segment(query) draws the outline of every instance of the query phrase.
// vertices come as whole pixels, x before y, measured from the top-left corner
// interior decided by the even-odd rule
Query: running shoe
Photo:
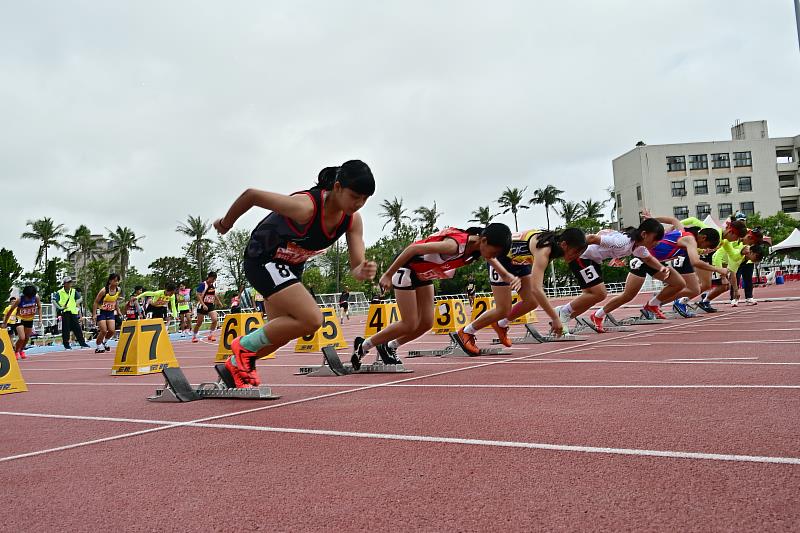
[[[569,334],[569,322],[571,318],[570,314],[565,313],[562,306],[557,306],[555,309],[558,315],[563,327],[563,334],[565,335]]]
[[[104,347],[106,352],[110,352],[111,350],[109,346],[105,343],[103,343],[103,347]]]
[[[105,348],[103,347],[97,347],[94,353],[105,353]]]
[[[747,298],[746,301],[746,305],[757,305],[757,300],[753,298]]]
[[[365,354],[363,350],[363,343],[365,339],[362,337],[355,337],[353,344],[353,353],[351,357],[351,362],[353,370],[358,371],[361,367],[361,360]]]
[[[730,302],[731,307],[738,307],[738,300],[736,299],[731,299]]]
[[[715,308],[711,306],[710,302],[708,301],[702,300],[704,301],[698,301],[696,304],[697,307],[707,313],[713,313],[718,311]]]
[[[604,333],[605,331],[603,327],[604,319],[597,316],[595,311],[590,316],[591,323],[592,323],[595,329],[599,333]]]
[[[19,352],[20,359],[27,359],[27,356],[24,350]]]
[[[497,334],[499,339],[500,343],[507,347],[511,347],[513,343],[512,342],[508,335],[509,328],[508,326],[504,327],[500,326],[497,322],[493,322],[491,326]]]
[[[191,342],[194,343],[198,343],[199,341],[197,337],[192,337]]]
[[[387,344],[380,344],[375,347],[383,363],[387,365],[392,365],[401,364],[401,361],[397,358],[396,353],[394,349],[389,348]]]
[[[463,350],[469,354],[475,356],[480,354],[480,350],[477,345],[475,339],[475,335],[466,333],[463,327],[456,332],[454,339]]]
[[[208,335],[206,338],[206,340],[210,342],[214,342],[216,341],[216,337],[212,335]]]
[[[679,301],[678,299],[673,302],[673,309],[676,313],[685,318],[691,318],[697,316],[690,311],[689,311],[685,303]]]
[[[84,348],[90,348],[90,346],[88,344],[84,343],[79,345],[81,346],[79,347]]]
[[[653,306],[649,304],[645,304],[644,308],[653,315],[656,319],[665,320],[668,318],[664,315],[659,306]],[[687,313],[690,313],[690,311],[686,310]]]
[[[237,366],[233,364],[234,354],[226,359],[225,366],[232,377],[236,388],[249,388],[253,386],[250,383],[250,377],[248,373],[244,372]]]
[[[241,345],[241,341],[242,337],[236,337],[231,344],[231,350],[236,359],[239,371],[246,374],[253,370],[251,363],[252,358],[256,356],[256,353],[248,350]]]

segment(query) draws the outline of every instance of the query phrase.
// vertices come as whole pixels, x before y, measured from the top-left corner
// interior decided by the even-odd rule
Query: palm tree
[[[593,201],[592,198],[581,202],[581,206],[583,210],[583,216],[590,219],[601,220],[603,217],[603,208],[607,201],[600,202],[598,201]]]
[[[405,215],[406,210],[403,206],[403,200],[396,197],[392,201],[384,200],[381,204],[383,212],[378,215],[386,220],[382,228],[383,230],[390,222],[393,223],[394,229],[396,231],[401,227],[403,219],[410,220],[409,216]]]
[[[41,241],[37,254],[35,262],[35,266],[42,264],[46,267],[48,260],[48,256],[49,246],[61,247],[59,240],[66,235],[66,229],[63,224],[56,225],[51,218],[47,217],[34,221],[28,220],[26,225],[31,227],[31,231],[27,231],[22,234],[20,238]]]
[[[187,252],[193,257],[198,276],[204,276],[207,272],[208,262],[207,258],[209,250],[213,243],[212,239],[208,238],[207,235],[211,229],[211,225],[205,220],[198,216],[189,215],[187,219],[186,223],[180,223],[175,230],[191,239],[187,247]]]
[[[484,207],[479,207],[472,212],[473,218],[468,220],[468,222],[477,222],[482,226],[486,227],[497,214],[490,214],[490,206]]]
[[[96,239],[92,234],[90,229],[84,225],[80,225],[72,235],[66,235],[66,247],[68,254],[72,256],[73,266],[76,276],[83,281],[82,289],[84,299],[90,298],[87,293],[89,285],[89,278],[82,273],[90,262],[100,257],[100,254],[103,248],[102,243],[102,239]],[[81,259],[80,269],[78,266],[78,258]]]
[[[515,231],[519,232],[518,225],[517,214],[520,209],[528,209],[529,207],[523,204],[522,205],[523,195],[527,187],[522,189],[507,187],[497,201],[501,208],[506,208],[501,212],[505,214],[511,211],[513,215],[515,224]]]
[[[568,226],[583,216],[583,208],[578,202],[564,201],[561,204],[561,208],[555,207],[554,211],[564,219],[565,226]]]
[[[553,206],[563,201],[559,196],[565,192],[551,185],[547,185],[544,189],[538,189],[534,191],[534,196],[529,203],[533,204],[544,205],[546,211],[547,229],[550,230],[549,209]]]
[[[112,262],[118,262],[120,267],[119,274],[122,279],[121,287],[124,294],[127,269],[129,264],[129,256],[131,251],[140,251],[143,249],[138,245],[138,241],[144,237],[137,237],[131,228],[117,226],[115,231],[106,228],[108,232],[108,237],[111,243]]]
[[[436,226],[438,220],[444,213],[437,211],[436,201],[432,206],[434,207],[430,208],[422,206],[414,210],[414,214],[419,215],[413,220],[419,223],[420,227],[420,237],[425,238],[439,230]]]

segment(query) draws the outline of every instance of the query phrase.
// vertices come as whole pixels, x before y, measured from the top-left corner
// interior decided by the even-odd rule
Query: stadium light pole
[[[796,17],[796,21],[798,36],[798,45],[800,48],[800,0],[794,0],[795,11]]]

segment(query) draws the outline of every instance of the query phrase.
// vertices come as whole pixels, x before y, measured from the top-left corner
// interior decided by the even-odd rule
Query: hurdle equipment
[[[587,338],[572,333],[560,336],[561,337],[555,335],[551,332],[546,335],[541,334],[531,324],[524,324],[526,331],[525,336],[512,338],[513,345],[536,344],[554,342],[566,342],[583,341]],[[496,338],[492,340],[492,344],[498,344],[501,342]]]
[[[164,369],[170,367],[177,368],[179,365],[175,357],[174,351],[162,319],[155,319],[131,320],[123,322],[112,368],[111,375],[140,375],[160,372]]]
[[[327,346],[322,348],[323,360],[323,365],[300,367],[296,375],[303,375],[317,377],[321,377],[340,376],[354,374],[381,373],[412,373],[414,370],[406,369],[402,363],[398,364],[384,364],[377,355],[375,362],[370,364],[362,364],[359,370],[354,370],[350,363],[345,364],[341,360],[336,350],[333,346]]]
[[[232,354],[231,343],[238,337],[246,335],[264,326],[263,316],[259,313],[229,313],[224,318],[217,352],[215,362],[223,362]],[[262,359],[275,358],[275,354],[273,353],[261,358]]]
[[[4,327],[0,332],[0,395],[28,391],[27,386],[21,374],[18,362],[13,352],[13,344],[7,331]]]
[[[455,338],[458,333],[449,333],[450,342],[445,348],[430,350],[409,350],[407,357],[412,358],[429,356],[440,357],[454,356],[455,357],[472,357],[492,355],[509,355],[513,352],[503,348],[484,348],[480,349],[479,354],[475,355],[469,353],[462,349]]]
[[[400,315],[397,303],[372,303],[369,308],[365,325],[364,338],[368,338],[376,334],[389,325],[400,320]]]
[[[593,322],[589,319],[578,317],[575,319],[579,326],[572,332],[577,334],[589,330],[596,332],[598,332]],[[623,325],[616,325],[606,320],[604,320],[603,328],[604,332],[626,332],[635,331],[631,328]]]
[[[327,346],[333,346],[336,348],[347,348],[347,345],[343,337],[340,324],[337,316],[333,308],[322,308],[323,322],[322,326],[310,335],[299,338],[296,343],[294,351],[298,353],[303,353],[316,352]]]
[[[214,366],[219,378],[216,382],[201,383],[196,388],[190,384],[181,369],[169,367],[162,370],[165,381],[164,387],[155,391],[154,396],[148,397],[148,401],[169,403],[180,402],[189,402],[204,399],[236,399],[259,400],[273,400],[281,397],[273,394],[269,386],[263,385],[258,387],[240,388],[235,387],[233,378],[223,363],[219,363]]]
[[[643,312],[640,315],[618,320],[614,318],[611,314],[606,314],[606,321],[617,326],[627,326],[650,325],[665,323],[667,320],[652,318],[648,318]]]

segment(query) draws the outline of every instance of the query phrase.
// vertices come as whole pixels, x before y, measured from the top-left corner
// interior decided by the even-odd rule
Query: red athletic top
[[[411,269],[420,280],[444,279],[452,277],[454,269],[464,266],[472,262],[480,256],[480,252],[476,251],[469,255],[465,254],[470,234],[458,228],[446,228],[424,239],[418,240],[413,244],[422,244],[432,242],[439,242],[449,239],[456,241],[458,248],[457,254],[447,255],[436,253],[415,256],[403,266]]]

